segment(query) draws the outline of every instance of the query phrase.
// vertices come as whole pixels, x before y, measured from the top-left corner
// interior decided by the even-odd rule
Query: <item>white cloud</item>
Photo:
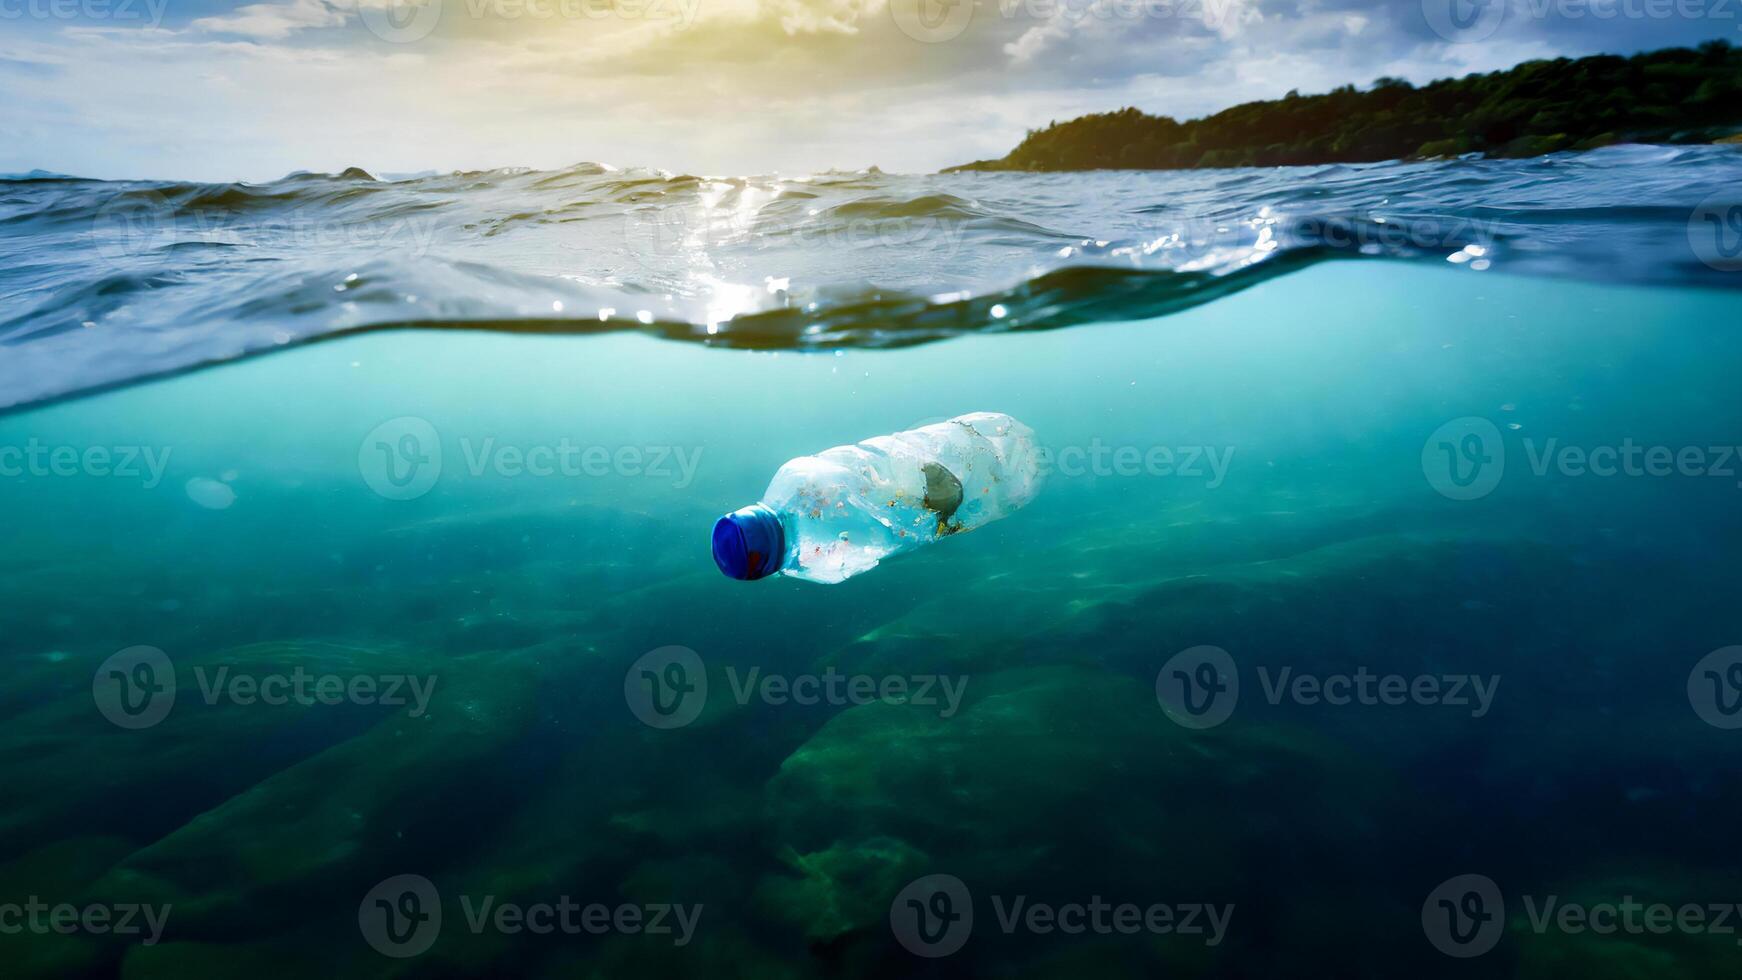
[[[0,69],[0,145],[0,170],[49,169],[95,175],[197,178],[274,177],[293,169],[337,170],[349,165],[394,171],[515,165],[562,166],[585,158],[714,174],[878,164],[889,170],[926,169],[1004,153],[1032,126],[1128,105],[1185,119],[1295,89],[1309,93],[1389,75],[1421,82],[1563,53],[1543,35],[1519,33],[1476,45],[1447,45],[1425,35],[1416,5],[1362,0],[1173,0],[1173,5],[1112,0],[982,0],[966,33],[946,43],[926,44],[900,33],[884,0],[699,0],[694,20],[676,17],[685,0],[641,0],[664,15],[566,17],[512,20],[488,14],[502,5],[450,0],[440,30],[415,43],[390,44],[356,24],[357,2],[379,6],[392,0],[268,0],[195,21],[178,30],[84,26],[6,43],[0,57],[31,69]],[[1083,13],[1096,2],[1114,14]]]
[[[1028,28],[1016,40],[1006,44],[1003,49],[1009,57],[1012,64],[1020,66],[1033,60],[1055,42],[1068,36],[1070,31],[1064,22],[1054,19],[1042,25]]]
[[[264,40],[281,40],[298,31],[315,28],[343,27],[347,20],[345,12],[325,0],[283,0],[283,2],[249,4],[224,15],[196,19],[189,24],[194,29],[207,32],[237,35]]]

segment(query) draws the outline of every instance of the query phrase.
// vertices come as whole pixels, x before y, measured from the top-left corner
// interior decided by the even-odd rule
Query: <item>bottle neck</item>
[[[767,505],[760,502],[746,509],[755,512],[760,522],[766,527],[773,542],[769,558],[771,565],[762,575],[772,575],[784,569],[789,562],[790,552],[789,542],[793,540],[780,513]]]

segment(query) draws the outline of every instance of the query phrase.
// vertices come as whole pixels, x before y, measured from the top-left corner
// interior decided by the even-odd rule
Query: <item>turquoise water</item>
[[[1737,809],[1728,661],[1702,659],[1741,640],[1734,555],[1742,535],[1738,293],[1714,289],[1598,285],[1375,261],[1321,264],[1167,317],[878,350],[726,351],[628,333],[550,337],[397,330],[341,339],[0,416],[0,447],[42,447],[41,465],[0,475],[8,544],[0,559],[0,745],[0,900],[164,910],[158,941],[87,928],[0,936],[15,976],[661,976],[1732,976],[1742,949],[1715,928],[1597,932],[1537,918],[1543,903],[1709,905],[1739,901],[1726,841]],[[755,499],[787,457],[969,411],[1005,411],[1031,426],[1057,462],[1041,497],[1015,515],[833,587],[724,579],[706,547],[713,517]],[[1367,673],[1422,685],[1396,703],[1314,696]],[[1136,909],[1118,928],[1058,931],[1049,915],[1102,902]],[[564,901],[602,906],[606,928],[515,929]],[[784,696],[831,672],[863,676],[884,697]],[[1239,681],[1238,695],[1172,692],[1205,661]],[[343,686],[279,705],[253,695],[299,676]],[[1638,474],[1596,475],[1590,463],[1632,446]],[[1443,897],[1498,924],[1438,927]],[[1491,881],[1504,905],[1468,906],[1462,875]],[[162,653],[145,675],[111,657],[141,645]],[[1683,461],[1654,476],[1644,462],[1656,447]],[[60,476],[52,452],[78,451]]]

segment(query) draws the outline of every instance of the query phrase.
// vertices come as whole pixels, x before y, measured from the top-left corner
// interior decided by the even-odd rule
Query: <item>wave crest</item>
[[[416,327],[578,333],[627,328],[709,345],[774,349],[907,346],[970,333],[1049,329],[1096,320],[1162,316],[1328,258],[1376,258],[1443,263],[1470,274],[1496,270],[1631,282],[1740,286],[1722,237],[1738,207],[1742,154],[1734,147],[1619,147],[1526,160],[1357,165],[1262,170],[905,176],[863,171],[784,177],[717,178],[585,163],[554,171],[515,169],[378,178],[356,167],[334,174],[295,174],[269,184],[93,181],[39,173],[0,178],[0,347],[0,407],[25,405],[224,359],[364,330]]]

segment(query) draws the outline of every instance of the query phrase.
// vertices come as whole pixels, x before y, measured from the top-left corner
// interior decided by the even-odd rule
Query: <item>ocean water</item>
[[[1742,719],[1740,291],[1725,249],[1741,166],[1734,150],[1624,148],[1541,160],[1253,172],[712,180],[582,168],[555,174],[301,177],[257,188],[22,179],[0,183],[0,471],[0,950],[9,976],[150,977],[1733,976],[1740,961],[1735,758]],[[970,411],[1005,411],[1033,427],[1049,456],[1046,488],[1020,513],[834,586],[721,577],[706,545],[714,517],[754,500],[788,457]],[[380,221],[440,214],[421,246],[381,239]]]

